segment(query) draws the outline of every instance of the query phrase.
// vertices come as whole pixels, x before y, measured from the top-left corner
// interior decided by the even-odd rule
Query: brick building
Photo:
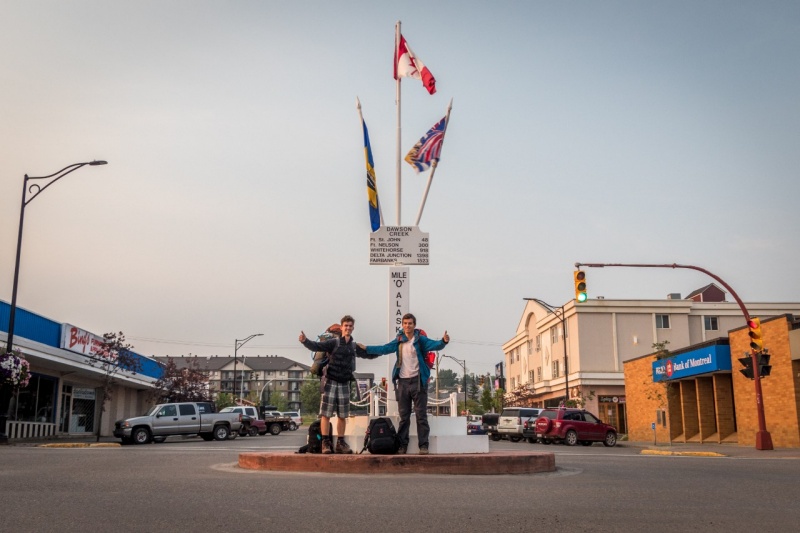
[[[629,438],[634,441],[679,442],[731,442],[754,447],[758,425],[754,383],[738,371],[742,367],[738,360],[750,351],[747,326],[730,330],[728,336],[672,352],[668,358],[658,360],[653,353],[624,362]],[[761,320],[765,348],[769,351],[772,368],[769,376],[761,379],[762,393],[767,430],[775,447],[800,447],[800,320],[792,315],[781,315]]]

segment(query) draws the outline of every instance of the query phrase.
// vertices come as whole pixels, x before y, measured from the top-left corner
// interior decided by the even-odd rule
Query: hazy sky
[[[800,156],[800,3],[794,1],[348,2],[72,1],[0,0],[0,299],[10,302],[23,175],[43,176],[75,162],[105,158],[107,166],[81,168],[27,205],[18,305],[39,314],[95,332],[124,331],[138,352],[148,355],[233,355],[234,340],[263,332],[240,351],[246,355],[277,354],[310,364],[309,355],[296,339],[301,329],[313,336],[348,312],[356,318],[355,338],[366,343],[388,342],[388,267],[368,265],[369,228],[362,137],[354,100],[359,97],[370,132],[385,219],[395,222],[395,88],[392,63],[395,22],[399,20],[408,43],[436,77],[438,92],[431,97],[416,79],[402,82],[402,154],[453,106],[442,158],[419,227],[430,234],[431,265],[411,267],[411,308],[432,338],[451,333],[447,354],[467,361],[469,371],[488,372],[502,359],[501,344],[514,335],[527,296],[561,306],[573,297],[572,274],[574,262],[684,263],[704,266],[730,283],[745,301],[799,301],[797,215]],[[589,269],[589,297],[661,299],[671,292],[687,293],[712,281],[698,272],[665,270]],[[427,177],[403,163],[403,224],[413,223]],[[386,363],[359,364],[359,370],[384,375]]]

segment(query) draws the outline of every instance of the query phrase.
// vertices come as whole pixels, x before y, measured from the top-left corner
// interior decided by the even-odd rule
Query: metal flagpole
[[[375,187],[376,195],[381,226],[385,225],[382,213],[382,208],[378,192],[377,177],[375,177]],[[356,103],[357,101],[357,108],[359,116],[360,121],[362,126],[362,129],[365,128],[365,124],[362,113],[360,101],[357,96]],[[375,171],[373,165],[373,173]],[[366,149],[366,143],[365,145],[365,151]],[[365,152],[365,158],[367,155]]]
[[[425,205],[429,190],[431,186],[435,171],[438,165],[438,161],[433,161],[431,171],[428,178],[426,188],[423,195],[414,226],[419,226],[420,219]],[[444,131],[442,135],[442,150],[443,148],[443,144],[449,120],[450,113],[452,108],[452,97],[446,113]]]
[[[397,118],[396,143],[396,225],[401,226],[401,85],[400,76],[396,75],[396,114]],[[397,21],[396,26],[394,58],[393,57],[395,73],[397,73],[398,63],[398,54],[401,31],[400,32],[401,21]]]

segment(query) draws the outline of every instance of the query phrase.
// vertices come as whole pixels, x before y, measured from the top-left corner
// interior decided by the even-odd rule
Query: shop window
[[[669,315],[659,314],[661,315],[655,315],[656,323],[656,328],[661,329],[670,329],[670,324]]]
[[[718,326],[718,317],[714,316],[706,316],[704,319],[704,326],[706,331],[718,331],[719,327]]]
[[[8,411],[9,420],[55,423],[55,399],[57,382],[55,378],[38,374],[32,373],[28,386],[15,392],[10,401]]]

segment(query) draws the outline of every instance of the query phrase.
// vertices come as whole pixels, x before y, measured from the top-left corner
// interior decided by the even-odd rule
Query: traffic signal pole
[[[617,267],[691,269],[704,273],[717,281],[728,290],[740,308],[745,318],[746,325],[751,323],[751,317],[746,307],[733,288],[718,276],[703,268],[691,265],[669,264],[632,264],[610,263],[575,263],[575,268],[588,267]],[[754,380],[758,423],[759,429],[756,435],[756,450],[774,450],[770,433],[767,431],[764,412],[762,390],[758,368],[759,364],[756,350],[751,349],[750,355],[754,371]]]

